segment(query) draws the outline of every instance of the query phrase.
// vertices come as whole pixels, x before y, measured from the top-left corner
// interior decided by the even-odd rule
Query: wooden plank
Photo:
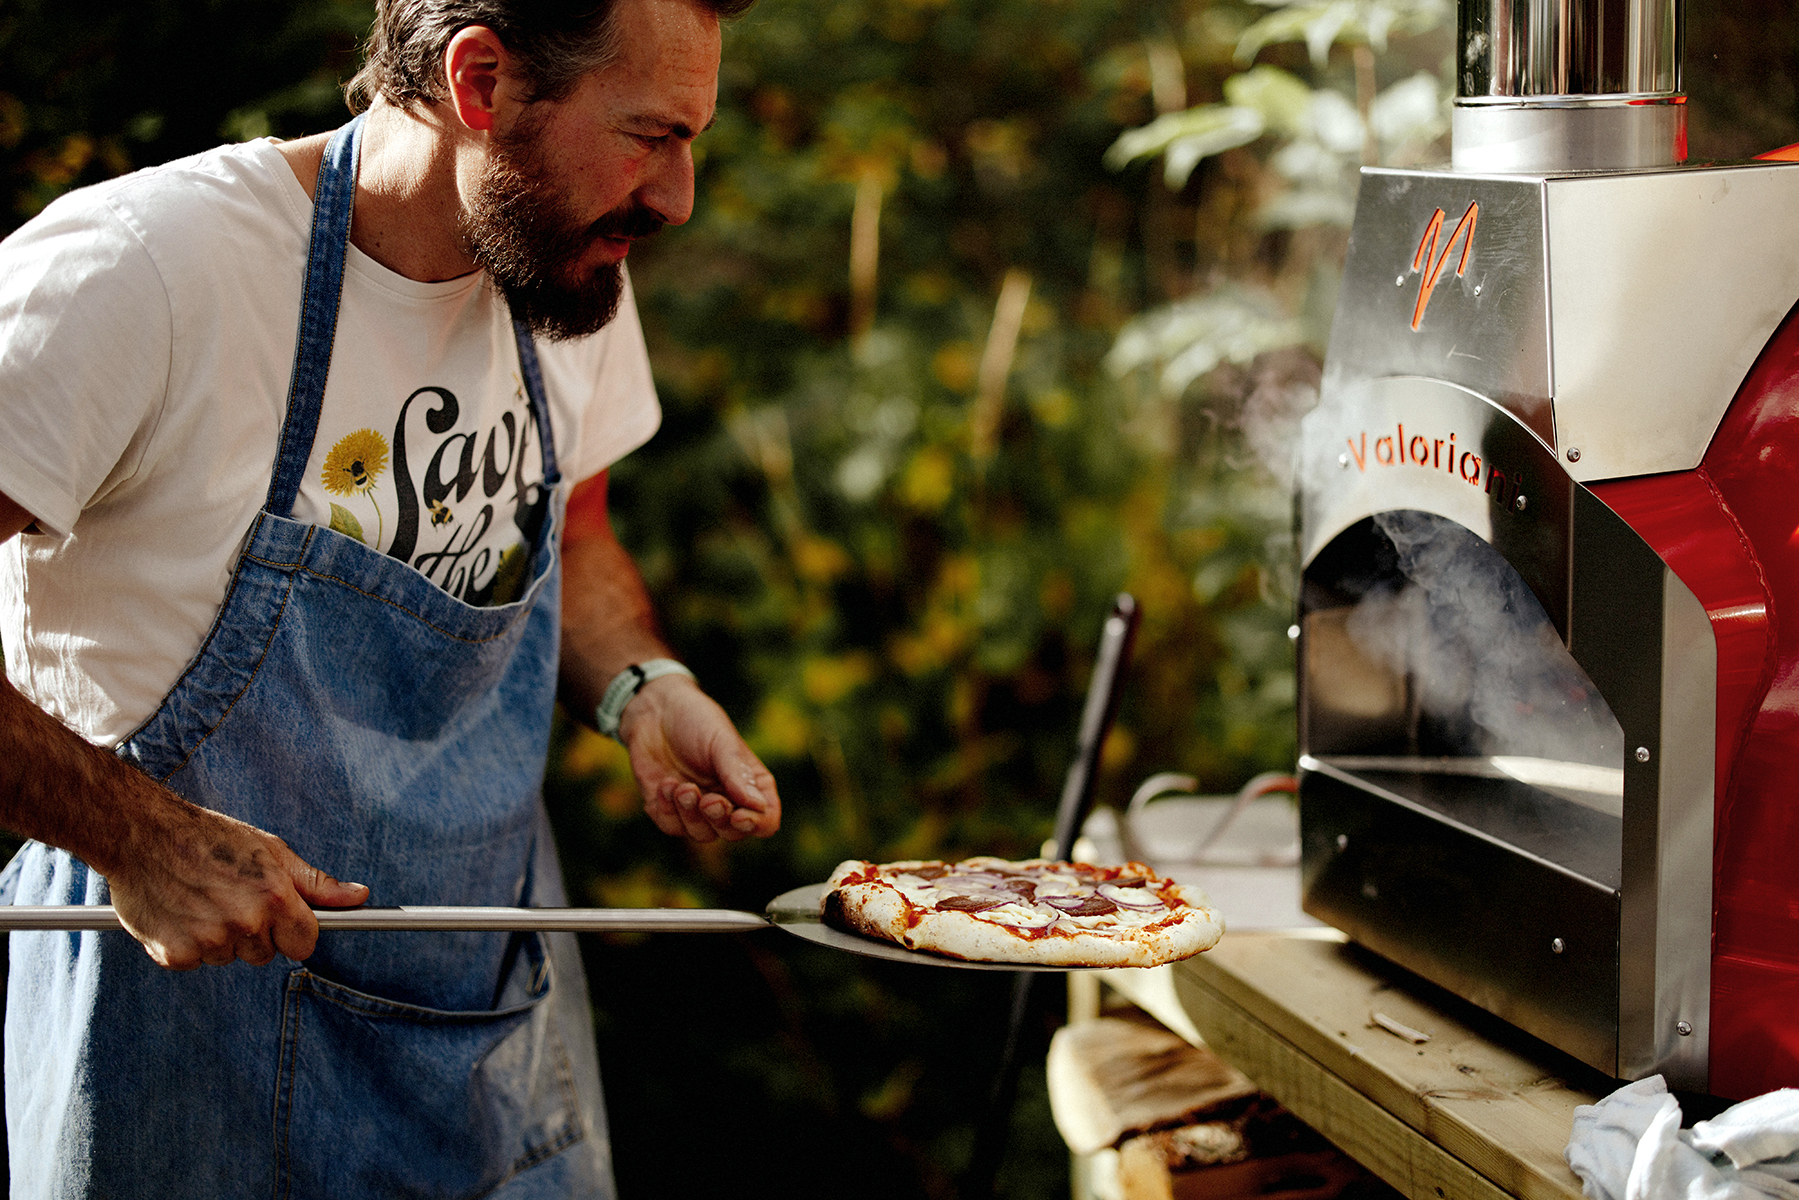
[[[1229,1059],[1296,1116],[1412,1200],[1505,1200],[1507,1193],[1479,1173],[1390,1114],[1240,1008],[1221,999],[1197,1005],[1197,1023],[1208,1042],[1223,1058]]]
[[[1178,963],[1150,968],[1114,968],[1070,973],[1070,979],[1094,980],[1113,990],[1139,1008],[1153,1016],[1166,1027],[1198,1047],[1205,1044],[1187,1013],[1176,988],[1175,971],[1183,965]],[[1281,931],[1279,937],[1299,939],[1313,938],[1342,944],[1346,939],[1341,932],[1329,927],[1319,926]]]
[[[1611,1085],[1607,1079],[1363,950],[1329,940],[1248,934],[1226,939],[1209,953],[1179,965],[1175,978],[1184,1007],[1208,1042],[1228,1059],[1237,1051],[1279,1068],[1292,1087],[1324,1088],[1339,1100],[1350,1095],[1499,1193],[1535,1200],[1577,1200],[1579,1183],[1562,1158],[1576,1104],[1591,1103]],[[1342,1131],[1364,1142],[1364,1151],[1344,1141],[1338,1143],[1406,1193],[1430,1200],[1460,1191],[1436,1192],[1440,1178],[1415,1192],[1389,1171],[1417,1180],[1415,1165],[1388,1143],[1396,1132],[1372,1119]],[[1309,1123],[1313,1118],[1243,1060],[1234,1062]],[[1374,1013],[1431,1036],[1418,1045],[1374,1023]],[[1220,1035],[1238,1039],[1241,1052],[1216,1042]],[[1310,1082],[1303,1062],[1326,1082]]]
[[[1368,953],[1347,946],[1244,938],[1215,963],[1217,982],[1240,1004],[1249,1004],[1284,1037],[1390,1112],[1519,1196],[1562,1197],[1578,1194],[1577,1182],[1561,1158],[1577,1103],[1591,1103],[1597,1092],[1571,1084],[1558,1067],[1590,1078],[1595,1074]],[[1433,1035],[1430,1042],[1418,1047],[1370,1024],[1375,1011]]]

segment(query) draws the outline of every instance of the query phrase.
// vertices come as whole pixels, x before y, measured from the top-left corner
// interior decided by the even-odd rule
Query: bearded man
[[[657,635],[644,585],[605,519],[605,468],[651,435],[660,418],[623,262],[632,241],[691,215],[694,140],[714,117],[721,22],[749,0],[384,0],[353,98],[367,110],[333,135],[226,147],[64,196],[0,247],[0,610],[9,684],[0,684],[0,824],[33,838],[6,871],[13,904],[114,904],[130,934],[13,934],[6,1028],[7,1113],[13,1196],[611,1196],[610,1161],[585,991],[572,938],[463,933],[319,933],[310,904],[564,905],[539,793],[554,699],[626,745],[652,821],[698,842],[774,833],[781,813],[773,779]]]

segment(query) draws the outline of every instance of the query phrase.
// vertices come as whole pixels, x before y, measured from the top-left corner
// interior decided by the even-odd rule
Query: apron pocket
[[[453,1012],[394,1002],[344,987],[302,968],[290,973],[285,991],[275,1109],[276,1197],[280,1200],[349,1200],[359,1197],[471,1198],[480,1196],[581,1139],[584,1133],[569,1059],[555,1021],[550,967],[540,937],[529,935],[503,1005],[490,1011]]]

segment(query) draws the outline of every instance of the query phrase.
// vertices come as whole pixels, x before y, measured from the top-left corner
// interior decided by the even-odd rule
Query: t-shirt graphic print
[[[521,379],[515,376],[510,405],[483,418],[448,387],[426,385],[404,397],[391,432],[361,427],[330,441],[317,481],[331,498],[329,527],[409,564],[462,601],[477,606],[508,604],[520,598],[528,579],[529,553],[550,505],[543,481],[540,430]]]
[[[511,603],[521,597],[531,573],[526,558],[549,509],[539,425],[524,385],[514,327],[505,303],[481,275],[434,282],[413,281],[385,269],[352,246],[346,258],[345,284],[314,444],[293,513],[295,519],[332,528],[410,566],[457,598],[476,607]],[[554,406],[558,379],[546,372],[547,400]],[[565,432],[551,416],[553,433]]]

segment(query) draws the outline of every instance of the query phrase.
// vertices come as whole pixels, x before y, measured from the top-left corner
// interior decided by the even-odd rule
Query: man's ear
[[[470,130],[490,132],[498,125],[505,125],[498,118],[498,110],[514,102],[511,93],[511,57],[497,34],[485,26],[474,25],[462,28],[453,35],[444,51],[444,76],[447,82],[450,104],[461,123]]]

